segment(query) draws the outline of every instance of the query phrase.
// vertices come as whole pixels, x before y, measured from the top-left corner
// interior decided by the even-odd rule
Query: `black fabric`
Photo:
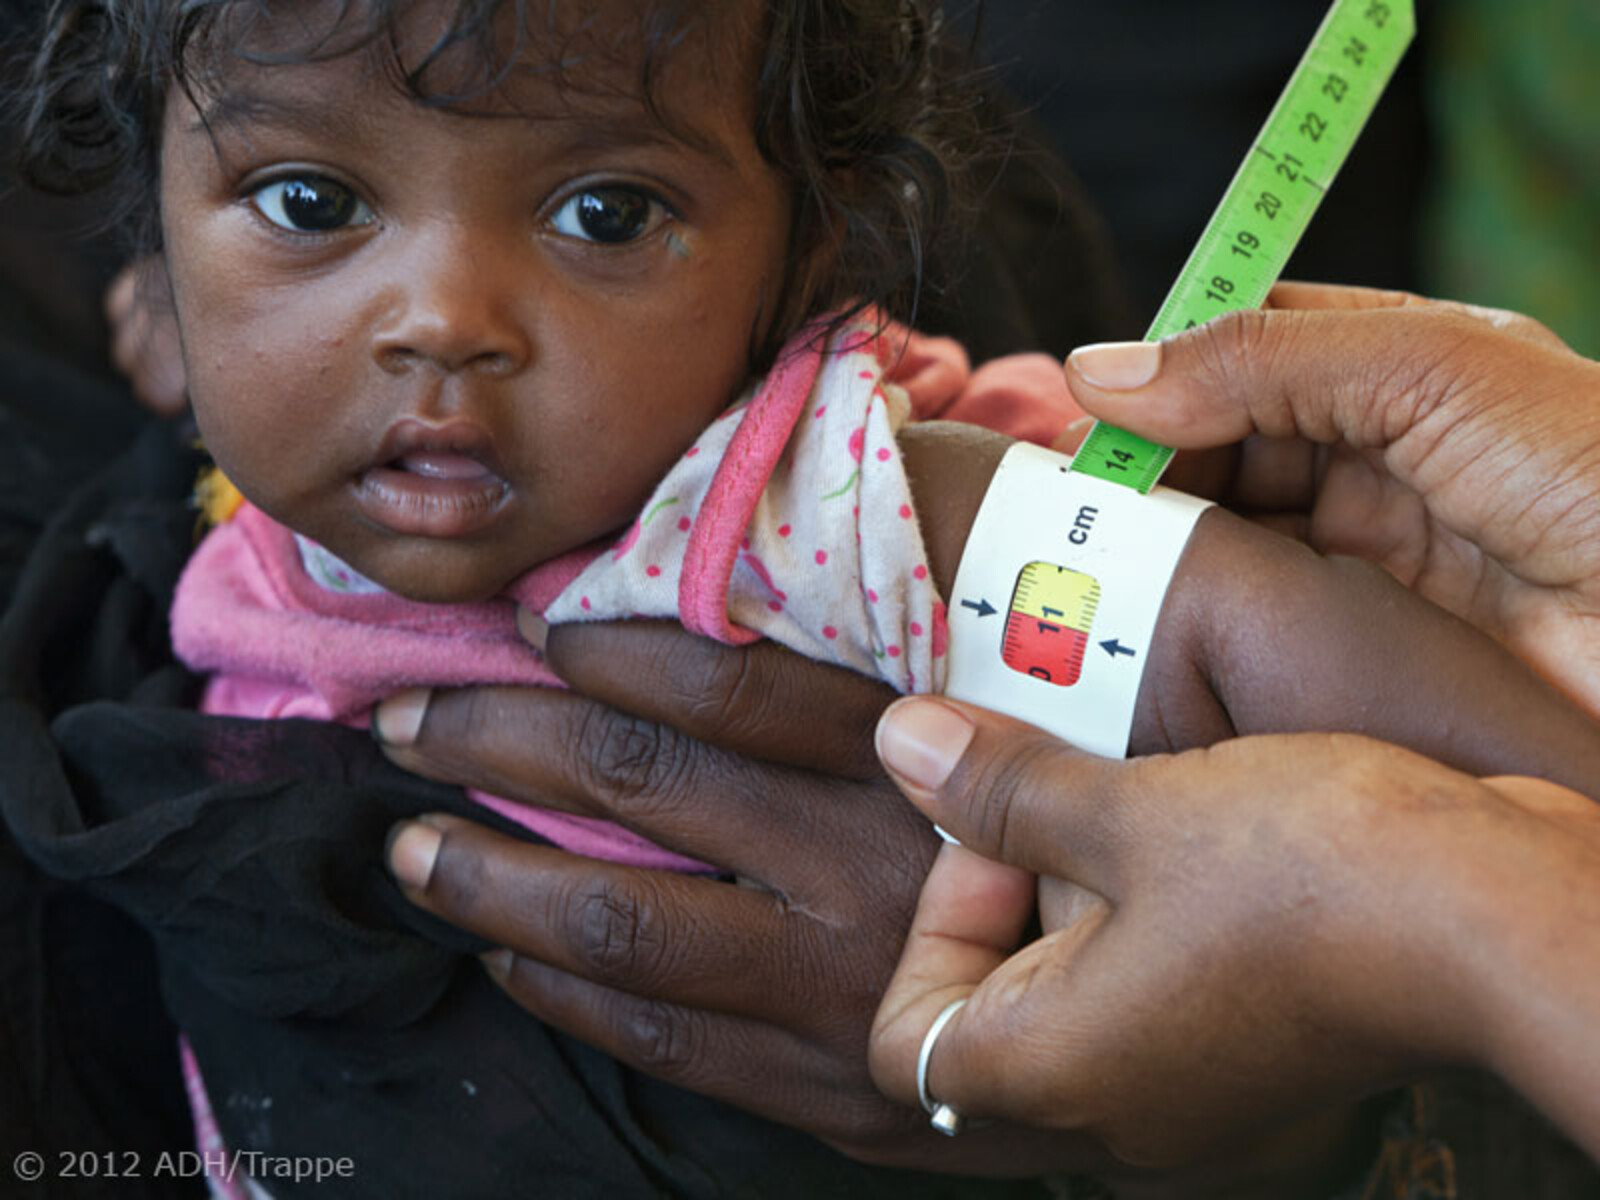
[[[193,1139],[177,1068],[175,1031],[157,988],[153,946],[136,922],[73,885],[47,877],[21,852],[8,823],[0,823],[0,1196],[20,1186],[9,1166],[24,1150],[42,1154],[50,1171],[27,1191],[29,1196],[145,1199],[194,1194],[194,1187],[145,1178],[59,1177],[62,1155],[136,1156],[146,1162]],[[140,421],[124,395],[98,379],[26,350],[20,341],[0,348],[0,603],[11,598],[24,562],[46,523],[84,478],[119,450]],[[20,783],[29,761],[0,753],[0,781]],[[36,695],[79,691],[79,683],[64,676],[35,684]],[[0,716],[0,738],[17,732],[15,718]],[[87,643],[89,630],[72,638]]]
[[[998,93],[990,99],[999,150],[978,170],[982,195],[981,219],[967,237],[938,248],[930,263],[915,323],[923,332],[956,336],[976,364],[1007,354],[1040,351],[1061,358],[1081,344],[1142,337],[1121,280],[1104,223],[1070,168],[1050,146],[1050,134],[1029,116],[1014,113],[1010,99]]]
[[[40,884],[31,867],[125,912],[154,942],[166,1007],[196,1049],[223,1134],[233,1149],[353,1159],[351,1178],[315,1185],[271,1179],[274,1195],[381,1197],[712,1197],[1037,1196],[1043,1185],[968,1181],[866,1167],[784,1128],[642,1077],[535,1021],[493,989],[470,954],[483,947],[406,904],[380,864],[384,833],[398,817],[435,809],[498,821],[456,792],[398,772],[361,733],[320,723],[213,720],[191,712],[195,681],[171,662],[164,629],[171,589],[192,537],[192,517],[182,500],[196,464],[164,427],[150,426],[121,459],[62,505],[21,570],[0,634],[0,815],[32,867],[12,855],[7,882],[26,894]],[[115,998],[91,1022],[168,1048],[121,1069],[80,1089],[125,1102],[139,1083],[163,1092],[150,1129],[103,1125],[103,1142],[176,1151],[190,1146],[173,1093],[172,1030],[147,986],[152,961],[142,935],[130,929],[128,972],[142,1003],[132,1031]],[[1,951],[29,994],[42,997],[43,977],[25,978],[59,935],[65,956],[103,942],[39,924]],[[24,1030],[8,1044],[37,1059],[31,1074],[44,1088],[68,1085],[61,1068],[82,1054],[74,1021],[42,1040]],[[85,1098],[47,1114],[57,1138],[76,1139],[93,1121]],[[87,1010],[103,995],[70,987],[72,1002]]]

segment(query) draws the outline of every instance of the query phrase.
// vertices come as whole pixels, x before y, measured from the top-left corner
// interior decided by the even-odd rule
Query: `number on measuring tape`
[[[1197,326],[1229,311],[1259,307],[1277,281],[1332,181],[1344,163],[1416,31],[1412,0],[1339,0],[1332,7],[1233,180],[1146,336],[1151,342]],[[1074,459],[1072,470],[1148,493],[1170,462],[1173,451],[1113,426],[1097,423]]]
[[[1060,687],[1075,686],[1080,676],[1102,590],[1097,579],[1088,574],[1045,562],[1032,562],[1022,569],[1013,593],[1002,643],[1002,659],[1012,670]]]

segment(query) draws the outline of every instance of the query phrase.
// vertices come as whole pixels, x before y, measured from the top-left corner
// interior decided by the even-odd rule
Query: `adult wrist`
[[[1595,1154],[1600,1154],[1600,1104],[1595,1099],[1595,1080],[1600,1079],[1600,1050],[1593,1033],[1600,1020],[1600,943],[1593,931],[1600,928],[1600,838],[1587,811],[1576,822],[1508,800],[1504,817],[1475,840],[1481,854],[1462,868],[1472,885],[1459,887],[1461,922],[1475,930],[1473,953],[1463,958],[1464,1010],[1471,1023],[1460,1060],[1497,1076]],[[1524,800],[1550,786],[1536,780],[1491,780],[1496,790],[1524,793]]]
[[[1287,1196],[1341,1200],[1372,1174],[1381,1149],[1383,1122],[1392,1098],[1380,1097],[1359,1105],[1341,1106],[1297,1120],[1274,1133],[1238,1147],[1210,1163],[1173,1171],[1112,1173],[1097,1181],[1078,1181],[1077,1190],[1064,1191],[1071,1200],[1282,1200]]]

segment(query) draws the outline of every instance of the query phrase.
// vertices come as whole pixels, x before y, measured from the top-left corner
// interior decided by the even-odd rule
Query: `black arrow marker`
[[[1132,657],[1137,653],[1132,649],[1122,646],[1116,638],[1098,643],[1113,659],[1120,655]]]
[[[962,606],[976,611],[980,618],[989,616],[998,611],[985,600],[975,602],[968,600],[962,600]]]

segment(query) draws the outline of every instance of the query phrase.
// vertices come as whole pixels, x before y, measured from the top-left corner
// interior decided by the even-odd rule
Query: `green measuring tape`
[[[1221,201],[1145,338],[1152,342],[1197,326],[1226,312],[1259,307],[1282,272],[1329,186],[1345,161],[1416,31],[1412,0],[1336,0]],[[1148,492],[1166,469],[1174,451],[1110,425],[1097,423],[1075,456],[1070,470]]]

